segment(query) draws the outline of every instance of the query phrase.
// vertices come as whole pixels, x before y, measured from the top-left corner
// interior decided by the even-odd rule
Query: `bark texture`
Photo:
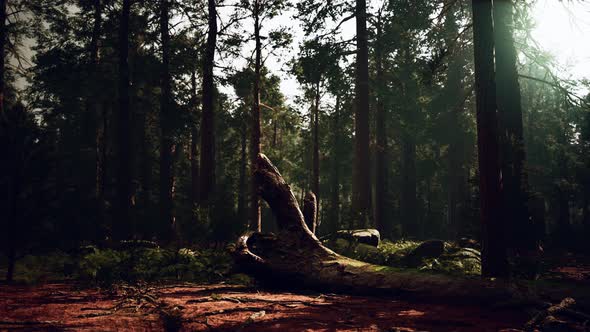
[[[506,253],[504,227],[502,216],[502,207],[498,131],[498,123],[496,107],[496,91],[494,65],[494,38],[492,18],[492,0],[473,0],[472,4],[473,14],[473,26],[475,77],[477,133],[478,150],[480,201],[480,213],[482,228],[482,272],[483,276],[500,277],[508,277],[509,269]]]
[[[203,61],[203,90],[202,102],[203,102],[200,133],[201,137],[200,172],[200,191],[199,198],[201,205],[208,205],[213,188],[215,173],[214,122],[214,109],[215,89],[213,77],[213,69],[215,61],[215,52],[217,37],[217,14],[215,0],[208,0],[208,32]]]
[[[160,4],[160,29],[162,49],[161,86],[162,91],[161,98],[160,119],[161,131],[160,154],[160,212],[166,239],[171,241],[174,236],[175,220],[173,211],[174,209],[173,199],[174,193],[174,155],[176,147],[173,135],[173,130],[174,122],[170,66],[170,47],[169,18],[170,2],[167,0],[162,0]]]
[[[317,200],[316,195],[312,192],[308,192],[305,197],[303,203],[303,214],[305,222],[309,230],[314,234],[316,233],[317,219]]]
[[[129,64],[128,60],[129,48],[129,21],[131,0],[123,0],[122,8],[120,18],[118,52],[119,50],[118,87],[119,98],[118,103],[119,107],[118,128],[118,152],[116,217],[113,226],[113,235],[115,239],[126,239],[130,234],[130,219],[132,183],[131,174],[131,140],[130,136],[131,130],[131,118],[129,100]]]
[[[367,13],[365,0],[356,0],[356,37],[357,41],[355,85],[356,92],[355,101],[355,115],[354,128],[355,136],[354,143],[352,197],[352,207],[355,220],[356,226],[367,227],[369,223],[370,213],[371,208],[370,203],[370,171],[369,140],[369,85],[368,52]]]
[[[261,231],[261,218],[260,201],[258,195],[256,177],[253,176],[256,169],[256,163],[257,157],[261,150],[261,146],[260,142],[261,138],[260,111],[260,82],[261,60],[260,14],[260,0],[254,0],[253,8],[255,47],[255,74],[252,95],[253,97],[251,113],[251,128],[250,153],[251,180],[250,209],[249,228]]]
[[[521,95],[517,67],[517,56],[513,36],[513,0],[494,0],[494,8],[495,56],[497,88],[497,105],[498,109],[501,151],[501,166],[503,187],[502,192],[504,208],[504,218],[509,236],[510,246],[518,251],[534,249],[536,243],[527,204],[528,198],[527,189],[528,185],[525,170],[525,155]]]

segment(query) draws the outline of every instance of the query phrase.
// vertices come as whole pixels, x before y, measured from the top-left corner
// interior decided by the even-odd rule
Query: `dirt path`
[[[412,303],[393,299],[327,294],[300,294],[284,292],[274,292],[220,284],[212,285],[200,285],[188,284],[150,288],[136,293],[124,290],[114,293],[104,292],[94,289],[79,289],[67,284],[46,284],[37,286],[0,286],[0,330],[36,331],[40,330],[133,331],[156,331],[164,329],[165,324],[172,329],[176,327],[188,331],[362,331],[497,331],[503,329],[522,327],[527,318],[526,314],[507,310],[490,310],[478,307],[456,306],[428,303]]]

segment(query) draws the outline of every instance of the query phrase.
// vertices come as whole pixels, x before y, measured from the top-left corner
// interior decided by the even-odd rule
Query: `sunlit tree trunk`
[[[369,226],[370,210],[370,167],[369,144],[369,82],[368,59],[368,42],[367,23],[366,0],[356,0],[356,38],[357,42],[356,59],[355,90],[356,90],[355,101],[355,120],[354,122],[355,142],[353,162],[353,176],[352,205],[354,222],[359,226],[364,227]]]
[[[118,156],[116,217],[113,227],[113,236],[118,239],[124,239],[129,237],[130,230],[131,190],[132,192],[131,169],[131,140],[130,136],[131,130],[131,121],[129,99],[129,64],[128,60],[129,48],[129,26],[130,6],[131,0],[123,0],[120,18],[119,35],[119,45],[118,49],[119,53],[118,86],[119,97],[118,138]]]
[[[208,30],[207,39],[203,61],[203,102],[200,133],[201,137],[200,166],[200,188],[199,199],[202,206],[208,206],[210,198],[213,188],[215,172],[215,158],[214,143],[215,139],[214,132],[214,99],[215,90],[213,78],[213,69],[215,61],[215,52],[217,37],[217,14],[215,0],[208,0]]]
[[[472,0],[474,51],[477,131],[478,135],[478,158],[480,182],[480,199],[482,234],[482,275],[492,277],[509,277],[509,268],[506,253],[504,228],[501,211],[502,207],[498,131],[498,123],[496,107],[496,92],[494,66],[494,38],[492,16],[492,5],[491,0]]]
[[[256,161],[257,157],[261,150],[260,105],[260,82],[261,60],[261,48],[260,25],[260,0],[254,0],[253,8],[254,24],[255,52],[255,75],[252,93],[253,97],[251,113],[251,128],[250,153],[251,180],[250,193],[250,213],[249,228],[261,231],[261,219],[260,202],[258,194],[258,186],[254,176]]]

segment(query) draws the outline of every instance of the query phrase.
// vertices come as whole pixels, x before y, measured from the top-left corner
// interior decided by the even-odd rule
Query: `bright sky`
[[[533,17],[535,17],[537,24],[532,34],[542,48],[553,55],[561,66],[565,67],[567,71],[564,73],[556,73],[565,78],[570,77],[575,79],[590,78],[590,1],[586,0],[576,0],[569,2],[563,2],[556,0],[539,0],[534,9]]]

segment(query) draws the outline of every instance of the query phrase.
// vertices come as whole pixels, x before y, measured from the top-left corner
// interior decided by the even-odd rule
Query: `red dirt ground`
[[[145,293],[147,301],[125,297],[121,291],[115,293],[90,289],[79,289],[63,282],[34,286],[0,286],[0,330],[37,331],[41,330],[92,331],[155,331],[164,330],[164,320],[161,311],[154,310],[153,302],[179,315],[182,331],[493,331],[522,327],[529,317],[524,313],[506,309],[492,309],[474,306],[452,305],[436,303],[416,303],[387,298],[326,294],[293,293],[263,290],[222,284],[208,285],[185,284],[155,287]],[[106,311],[118,303],[125,303],[115,311]]]

